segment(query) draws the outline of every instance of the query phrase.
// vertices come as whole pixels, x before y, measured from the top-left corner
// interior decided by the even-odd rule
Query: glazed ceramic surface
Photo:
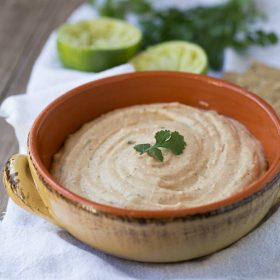
[[[74,89],[56,100],[45,109],[36,120],[29,134],[28,147],[29,155],[15,155],[6,164],[3,177],[6,189],[12,199],[22,207],[60,226],[82,241],[105,252],[127,259],[150,262],[172,262],[192,259],[214,252],[231,244],[253,229],[263,218],[278,198],[279,188],[280,154],[280,125],[278,117],[271,107],[259,98],[243,89],[220,80],[200,75],[164,71],[160,72],[141,72],[116,76],[92,82]],[[123,209],[93,202],[72,193],[52,179],[49,170],[53,155],[60,149],[68,135],[76,131],[86,122],[114,109],[134,105],[175,101],[205,109],[212,109],[241,122],[262,142],[269,164],[269,168],[266,174],[253,183],[243,192],[221,201],[199,207],[183,209],[147,211]]]

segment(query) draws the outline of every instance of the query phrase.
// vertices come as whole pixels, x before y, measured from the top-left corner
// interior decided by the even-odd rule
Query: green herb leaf
[[[152,146],[149,144],[139,144],[134,146],[134,149],[142,155],[142,154],[146,153],[150,156],[157,160],[161,161],[165,160],[160,149],[158,148],[165,148],[171,151],[173,154],[178,155],[182,154],[187,144],[186,143],[183,136],[181,135],[176,131],[172,132],[169,130],[160,130],[162,131],[158,131],[155,135],[156,143]]]
[[[155,134],[156,144],[157,145],[159,146],[164,144],[171,136],[171,132],[168,130],[163,130],[159,131]]]
[[[186,142],[184,141],[184,137],[181,135],[176,131],[174,132],[172,132],[170,138],[165,141],[160,147],[163,147],[168,149],[173,152],[172,153],[176,155],[180,155],[182,153],[186,146]]]
[[[155,159],[161,161],[161,163],[164,159],[164,158],[160,149],[155,147],[150,148],[147,152],[147,154]]]
[[[135,145],[134,148],[134,149],[142,155],[144,153],[148,151],[151,146],[150,144],[137,144],[139,145]]]

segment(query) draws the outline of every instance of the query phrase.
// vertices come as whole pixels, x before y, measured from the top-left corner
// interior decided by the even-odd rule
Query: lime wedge
[[[136,53],[140,45],[142,37],[141,31],[132,25],[120,20],[105,18],[100,18],[95,20],[80,21],[80,22],[72,24],[66,24],[61,26],[58,31],[57,44],[58,53],[63,66],[79,70],[98,72],[126,62]]]
[[[207,73],[208,67],[208,61],[207,56],[204,50],[199,46],[195,44],[183,41],[169,41],[151,47],[134,57],[131,61],[136,71],[161,70],[181,71],[186,72],[190,72],[194,73],[203,74]]]

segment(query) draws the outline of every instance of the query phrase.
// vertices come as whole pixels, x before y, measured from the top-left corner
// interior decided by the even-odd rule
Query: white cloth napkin
[[[203,259],[175,264],[146,264],[127,261],[105,254],[89,247],[80,242],[63,230],[33,215],[28,213],[9,201],[6,214],[0,226],[0,279],[109,279],[149,279],[153,280],[170,279],[280,279],[280,211],[275,213],[257,229],[230,247]],[[51,101],[69,89],[88,81],[115,74],[134,71],[130,64],[120,66],[98,74],[86,73],[64,69],[59,63],[55,47],[55,33],[53,33],[48,40],[40,56],[34,66],[26,94],[8,98],[1,106],[0,113],[14,127],[20,146],[20,152],[26,152],[26,139],[28,131],[36,115]],[[227,50],[225,69],[230,70],[242,70],[253,58],[257,58],[267,63],[280,67],[280,43],[276,46],[263,49],[256,47],[241,55],[231,50]],[[277,29],[280,36],[280,0],[259,0],[258,4],[269,14],[269,21],[261,28]],[[90,7],[84,4],[69,19],[73,21],[91,17],[95,15]],[[206,0],[189,0],[183,2],[188,5],[194,5],[199,3],[208,4],[222,1]],[[182,1],[176,0],[177,4],[182,5]],[[171,1],[163,1],[167,4]]]

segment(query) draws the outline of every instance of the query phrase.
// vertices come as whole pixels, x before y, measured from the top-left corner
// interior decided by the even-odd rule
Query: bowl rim
[[[28,143],[29,156],[37,172],[43,180],[43,183],[71,202],[83,206],[91,207],[95,212],[98,211],[116,216],[122,216],[136,218],[170,218],[186,216],[192,216],[198,214],[203,214],[238,204],[250,197],[254,194],[261,190],[278,176],[280,171],[280,147],[277,151],[276,159],[272,163],[267,171],[259,178],[251,183],[246,189],[227,198],[211,203],[195,207],[174,209],[145,210],[122,208],[111,205],[96,202],[76,194],[54,180],[49,172],[42,162],[40,158],[36,143],[37,132],[40,127],[41,123],[49,112],[53,110],[53,107],[62,103],[73,95],[78,94],[87,90],[93,86],[102,86],[112,82],[147,76],[166,76],[183,77],[198,80],[218,86],[233,90],[258,104],[268,115],[276,127],[280,138],[280,119],[278,115],[270,105],[259,97],[245,89],[221,79],[211,77],[204,75],[172,71],[142,71],[116,75],[100,79],[83,84],[68,91],[53,101],[46,107],[41,112],[35,120],[29,132]]]

